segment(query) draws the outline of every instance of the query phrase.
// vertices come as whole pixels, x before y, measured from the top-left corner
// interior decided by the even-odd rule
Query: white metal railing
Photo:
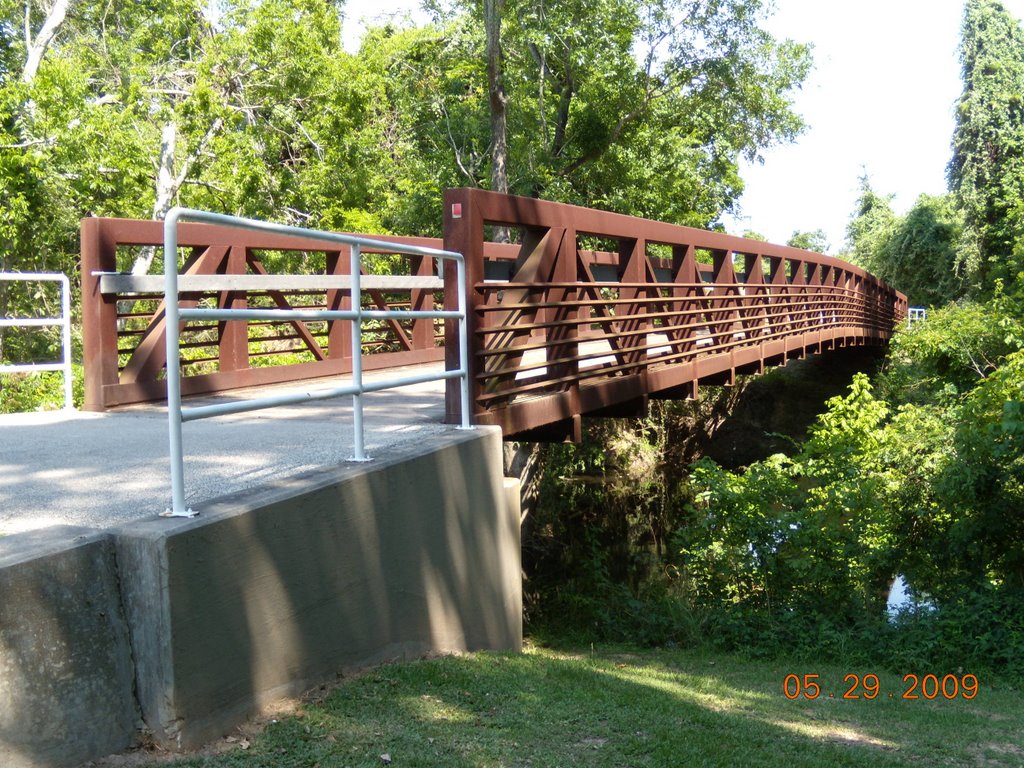
[[[464,259],[459,253],[295,227],[183,208],[174,208],[167,215],[164,225],[164,273],[167,385],[172,505],[163,515],[193,517],[196,513],[185,504],[182,425],[186,421],[316,400],[353,396],[354,461],[367,461],[363,431],[363,393],[447,379],[461,378],[461,429],[471,429],[470,419],[466,274]],[[194,407],[183,409],[181,402],[179,343],[181,322],[192,319],[245,320],[290,320],[311,321],[344,320],[352,322],[352,384],[314,392],[293,392],[257,399]],[[350,274],[348,278],[352,310],[223,309],[179,308],[179,289],[177,229],[181,219],[279,234],[292,235],[350,248]],[[457,319],[459,323],[459,369],[365,383],[362,374],[362,320],[411,319]],[[454,261],[457,268],[458,310],[366,310],[361,307],[361,247],[385,250],[390,253],[424,256]],[[420,278],[427,287],[436,287],[435,278]],[[416,278],[403,278],[405,284],[412,285]],[[228,283],[232,276],[219,276]]]
[[[61,318],[0,317],[0,327],[44,327],[61,326],[62,351],[60,362],[10,364],[0,364],[0,373],[63,371],[64,410],[68,411],[73,410],[71,348],[70,284],[67,276],[61,273],[46,273],[12,272],[0,274],[0,281],[9,282],[19,281],[30,282],[59,282],[61,286]]]

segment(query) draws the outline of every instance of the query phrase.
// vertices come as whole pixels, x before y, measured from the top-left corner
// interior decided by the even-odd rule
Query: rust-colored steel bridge
[[[581,415],[620,416],[643,414],[649,398],[695,398],[699,383],[730,383],[738,373],[757,373],[792,358],[832,349],[885,343],[907,311],[906,297],[857,267],[835,258],[787,247],[585,208],[460,188],[444,195],[444,239],[373,236],[378,240],[443,248],[463,254],[467,268],[470,382],[474,422],[501,426],[506,437],[525,439],[579,439]],[[162,222],[91,218],[82,221],[82,291],[87,409],[97,410],[166,397],[163,278],[125,274],[144,249],[162,245]],[[350,293],[342,280],[351,268],[344,245],[333,251],[321,241],[200,224],[181,224],[178,244],[186,249],[180,307],[351,309]],[[185,395],[342,374],[352,371],[351,324],[339,321],[224,321],[181,325],[182,391]],[[383,320],[363,334],[364,370],[449,360],[449,367],[458,368],[454,331],[431,319]],[[364,307],[423,310],[458,304],[454,279],[410,281],[408,290],[395,281],[364,291]],[[429,257],[416,257],[407,263],[411,275],[429,279],[438,269]],[[459,420],[458,382],[450,382],[446,405],[448,421]],[[246,277],[287,273],[278,290]],[[379,268],[391,274],[396,260],[380,249]],[[236,276],[216,281],[217,289],[203,287],[202,275]],[[514,245],[489,242],[502,231]]]

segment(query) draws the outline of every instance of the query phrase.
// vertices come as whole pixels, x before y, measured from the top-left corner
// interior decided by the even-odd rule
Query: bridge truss
[[[476,422],[501,425],[504,434],[539,439],[579,439],[581,415],[622,416],[644,414],[649,398],[696,397],[699,383],[731,383],[738,373],[756,373],[794,357],[841,347],[883,344],[907,311],[906,297],[858,267],[835,258],[788,247],[585,208],[470,189],[449,190],[445,197],[445,248],[463,253],[469,271],[472,399]],[[488,255],[485,239],[495,226],[508,228],[519,249],[502,274]],[[458,400],[450,390],[447,402],[450,421],[457,417]]]
[[[507,438],[579,439],[581,415],[614,416],[643,414],[650,398],[696,397],[699,384],[731,382],[737,374],[756,373],[794,357],[845,347],[884,344],[907,312],[906,298],[866,272],[839,259],[792,248],[584,208],[469,189],[449,190],[444,199],[444,239],[373,236],[376,240],[459,252],[465,257],[468,281],[472,420],[501,426]],[[94,410],[166,398],[165,309],[161,277],[127,274],[142,250],[162,246],[162,223],[94,218],[82,222],[82,292],[87,408]],[[188,223],[180,226],[182,307],[350,310],[351,294],[344,279],[351,270],[348,249],[312,239]],[[180,322],[182,390],[184,395],[351,373],[353,350],[348,322],[288,320]],[[457,369],[458,349],[451,328],[415,313],[457,304],[453,275],[429,285],[439,266],[425,255],[407,263],[418,288],[380,279],[363,292],[363,308],[380,311],[397,307],[415,310],[409,321],[383,320],[362,339],[366,370],[447,360]],[[445,402],[448,421],[461,421],[461,400],[453,385]],[[398,261],[379,247],[379,268],[390,271]],[[508,232],[511,245],[490,242],[498,226]],[[273,272],[290,276],[271,288],[264,277]]]

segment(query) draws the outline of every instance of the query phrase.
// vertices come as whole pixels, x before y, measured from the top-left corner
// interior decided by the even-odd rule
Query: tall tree
[[[911,305],[926,306],[941,306],[962,296],[964,292],[963,272],[958,260],[958,246],[962,238],[962,217],[952,195],[938,196],[921,195],[906,216],[896,215],[891,206],[892,196],[881,195],[874,191],[866,175],[861,178],[861,191],[855,212],[847,228],[847,248],[843,256],[868,270],[908,296]]]
[[[996,0],[966,0],[960,51],[963,91],[957,104],[952,158],[948,168],[949,184],[964,214],[963,258],[972,290],[982,293],[990,292],[997,279],[1013,281],[1024,268],[1024,96],[1024,32],[1020,23]]]
[[[847,242],[843,257],[873,273],[881,267],[880,256],[883,244],[896,227],[898,217],[891,207],[893,195],[881,195],[872,188],[868,175],[864,173],[859,179],[860,189],[854,213],[847,227]]]
[[[503,193],[508,193],[507,156],[507,104],[508,100],[504,84],[504,66],[501,42],[501,29],[502,17],[506,4],[505,0],[484,0],[483,8],[490,112],[491,142],[491,190]]]
[[[792,235],[787,242],[789,246],[820,253],[827,253],[830,247],[827,235],[821,228],[813,231],[794,231]]]
[[[880,250],[876,257],[874,274],[907,295],[911,305],[938,307],[962,297],[964,289],[963,275],[958,260],[958,246],[962,236],[962,216],[951,195],[939,196],[921,195],[907,214],[896,221],[894,226],[880,244]]]
[[[762,28],[768,5],[759,0],[505,0],[499,28],[493,15],[500,3],[463,0],[436,0],[434,4],[440,37],[429,45],[446,66],[435,70],[427,64],[422,37],[416,43],[416,56],[406,56],[401,79],[413,91],[436,76],[419,109],[431,111],[441,119],[408,121],[418,134],[413,141],[448,149],[465,183],[483,186],[499,171],[506,173],[509,191],[696,225],[710,225],[743,190],[737,167],[740,156],[754,158],[766,147],[793,137],[803,128],[789,101],[810,68],[808,47],[775,39]],[[495,131],[480,135],[479,124],[493,126],[503,109],[507,128],[507,162],[504,169],[488,168],[480,145],[493,148]],[[492,67],[474,66],[472,61],[493,62],[496,51],[494,30],[499,33],[505,99],[494,100]]]
[[[753,160],[767,146],[793,138],[804,126],[791,108],[790,95],[799,86],[811,65],[808,47],[774,38],[761,27],[770,9],[760,0],[568,0],[555,4],[537,0],[522,0],[508,27],[509,65],[519,76],[509,82],[529,84],[519,96],[519,142],[510,148],[523,191],[597,204],[625,212],[700,225],[710,224],[743,190],[736,166],[741,155]]]

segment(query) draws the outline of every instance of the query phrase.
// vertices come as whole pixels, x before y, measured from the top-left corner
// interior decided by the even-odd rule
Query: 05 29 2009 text
[[[884,692],[878,675],[872,673],[862,674],[850,673],[843,677],[842,693],[823,691],[821,675],[813,673],[799,675],[790,673],[784,677],[783,692],[787,699],[803,698],[811,701],[820,697],[833,698],[874,700],[878,698],[900,698],[908,700],[933,700],[974,699],[980,690],[977,676],[970,674],[947,674],[941,677],[934,674],[921,675],[910,673],[903,676],[902,691]]]

